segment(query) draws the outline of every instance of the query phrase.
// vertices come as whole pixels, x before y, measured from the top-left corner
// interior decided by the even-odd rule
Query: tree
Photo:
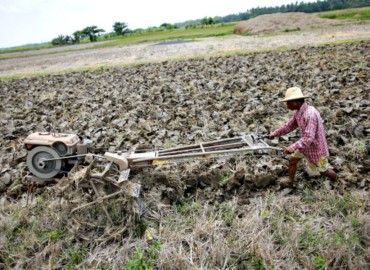
[[[122,22],[116,22],[113,24],[113,28],[114,32],[116,32],[117,35],[122,35],[122,36],[129,31],[128,26],[126,23]]]
[[[211,17],[206,17],[204,18],[199,22],[203,25],[210,25],[219,23],[219,20],[214,19]]]
[[[97,41],[97,34],[101,33],[99,32],[104,32],[106,31],[102,29],[98,29],[97,26],[89,26],[80,31],[84,34],[82,35],[88,36],[91,42],[93,42]]]
[[[80,30],[76,31],[72,34],[73,36],[74,43],[80,43],[81,39],[83,35],[82,31],[78,31]]]
[[[168,23],[164,23],[159,26],[161,27],[168,30],[175,29],[179,28],[177,27],[179,26]]]
[[[56,38],[55,38],[51,41],[52,45],[56,46],[67,45],[67,44],[69,45],[73,44],[73,40],[72,37],[67,35],[68,36],[60,35]]]

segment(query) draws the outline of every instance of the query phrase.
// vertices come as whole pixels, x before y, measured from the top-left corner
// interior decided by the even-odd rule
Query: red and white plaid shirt
[[[294,151],[298,150],[308,158],[309,162],[314,163],[318,162],[321,158],[329,156],[329,152],[322,119],[317,109],[312,106],[308,105],[307,103],[303,103],[299,110],[295,113],[292,119],[271,134],[274,137],[279,137],[283,135],[287,134],[291,132],[297,128],[299,128],[300,132],[300,139],[296,142],[290,146]]]

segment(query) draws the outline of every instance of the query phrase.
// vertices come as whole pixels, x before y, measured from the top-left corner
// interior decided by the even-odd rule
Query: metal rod
[[[202,152],[205,152],[205,150],[202,144],[199,144],[201,148]]]
[[[169,152],[176,150],[184,149],[188,149],[196,147],[199,147],[199,144],[191,144],[193,145],[189,145],[176,147],[160,150],[158,151],[162,153]],[[214,141],[202,142],[203,146],[208,145],[210,145],[222,142],[232,141],[237,140],[241,140],[241,137],[236,137],[232,138],[222,139]]]
[[[75,155],[62,157],[50,159],[42,159],[42,161],[49,161],[58,160],[65,159],[69,159],[77,157],[83,157],[87,155],[91,155],[95,157],[104,158],[104,156],[88,153],[86,154]]]
[[[71,210],[71,214],[72,213],[78,210],[88,206],[92,205],[96,203],[98,203],[96,199],[95,201],[84,204],[75,208]],[[123,189],[119,191],[103,197],[99,197],[103,200],[108,199],[124,192],[126,191]]]
[[[175,155],[171,155],[158,157],[148,158],[144,158],[132,159],[132,162],[135,163],[145,161],[161,160],[181,158],[188,158],[201,156],[205,156],[220,155],[230,153],[247,152],[265,150],[276,150],[280,151],[284,149],[277,147],[273,147],[269,146],[267,147],[250,148],[232,149],[226,150],[214,151],[198,153],[183,154]]]
[[[192,149],[184,150],[173,151],[165,153],[163,154],[174,154],[178,153],[179,154],[194,151],[199,151],[206,152],[207,150],[216,149],[222,150],[223,149],[228,149],[226,148],[231,147],[242,146],[246,144],[247,143],[242,142],[238,142],[238,143],[225,144],[221,145],[215,145],[206,147],[202,146],[201,148],[202,144],[200,144],[200,148],[196,149]],[[160,152],[158,156],[161,156],[162,152],[161,154]]]
[[[91,180],[89,181],[97,197],[97,200],[96,201],[101,204],[101,206],[103,209],[107,217],[112,225],[114,224],[111,218],[107,209],[104,204],[104,197],[100,196],[100,195],[93,181]]]

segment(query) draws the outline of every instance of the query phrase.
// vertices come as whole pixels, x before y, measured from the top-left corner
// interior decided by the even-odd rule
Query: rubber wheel
[[[59,154],[53,149],[49,147],[43,146],[39,146],[34,148],[28,153],[27,158],[27,162],[26,162],[30,172],[37,177],[44,179],[48,179],[53,177],[57,175],[60,171],[62,165],[62,161],[60,159],[56,160],[42,161],[44,160],[51,159],[60,158]]]

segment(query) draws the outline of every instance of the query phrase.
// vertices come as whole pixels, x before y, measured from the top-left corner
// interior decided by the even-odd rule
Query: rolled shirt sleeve
[[[288,122],[278,129],[274,131],[271,135],[274,137],[279,137],[289,133],[296,129],[298,126],[296,119],[293,116],[293,118],[288,121]]]

